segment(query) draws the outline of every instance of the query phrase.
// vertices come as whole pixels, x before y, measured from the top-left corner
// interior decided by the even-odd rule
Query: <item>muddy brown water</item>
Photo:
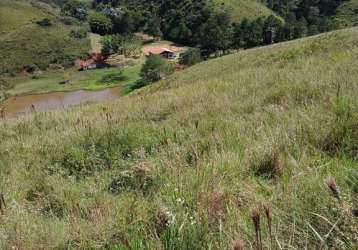
[[[92,103],[96,103],[110,101],[116,99],[120,96],[120,88],[109,88],[104,90],[96,91],[89,91],[81,90],[69,92],[55,92],[42,94],[38,94],[22,96],[12,97],[6,100],[2,103],[0,103],[0,111],[2,116],[9,117],[14,117],[30,113],[37,112],[43,112],[53,110],[65,109],[69,107],[76,106],[83,104]]]

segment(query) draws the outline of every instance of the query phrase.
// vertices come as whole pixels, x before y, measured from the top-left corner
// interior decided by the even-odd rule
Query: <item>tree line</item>
[[[93,32],[103,35],[114,34],[129,34],[139,31],[143,31],[155,37],[159,37],[190,46],[200,48],[204,57],[219,51],[225,52],[231,49],[247,48],[289,40],[328,31],[338,28],[339,24],[332,18],[344,0],[266,0],[267,6],[278,14],[251,20],[245,19],[238,23],[233,21],[229,11],[223,6],[218,6],[211,0],[102,0],[93,0],[91,7],[95,10],[94,14],[89,15],[84,4],[77,1],[66,1],[62,8],[62,12],[82,20],[87,19]]]

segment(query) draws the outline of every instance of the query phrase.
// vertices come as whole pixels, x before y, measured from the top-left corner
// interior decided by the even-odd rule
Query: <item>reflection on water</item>
[[[12,117],[24,114],[35,112],[42,112],[52,110],[61,109],[86,103],[93,103],[102,102],[106,101],[113,100],[119,97],[120,93],[120,88],[109,88],[104,90],[96,91],[86,91],[82,90],[70,92],[58,92],[43,94],[30,95],[26,96],[12,97],[6,100],[0,104],[0,115],[8,117]]]

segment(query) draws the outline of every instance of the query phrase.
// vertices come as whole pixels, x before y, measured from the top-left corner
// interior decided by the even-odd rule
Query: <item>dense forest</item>
[[[163,1],[159,0],[93,0],[91,6],[96,12],[88,16],[90,26],[93,32],[103,35],[110,34],[126,34],[138,31],[143,31],[156,37],[160,37],[183,44],[200,48],[204,55],[209,55],[218,51],[226,52],[230,49],[247,48],[304,37],[340,28],[340,24],[334,17],[338,7],[346,0],[323,0],[319,1],[309,0],[267,0],[266,5],[277,14],[251,20],[245,19],[239,23],[232,20],[230,11],[223,5],[218,5],[214,0],[186,0],[182,1],[174,0]],[[62,7],[63,12],[83,20],[87,14],[85,5],[80,2],[68,1]]]

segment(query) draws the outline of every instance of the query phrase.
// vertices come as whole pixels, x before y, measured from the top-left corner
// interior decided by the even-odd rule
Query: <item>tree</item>
[[[192,32],[182,20],[177,27],[175,27],[170,31],[168,36],[170,40],[176,41],[182,43],[187,43],[190,37],[192,37]]]
[[[167,61],[160,56],[151,56],[147,57],[146,61],[141,70],[140,75],[142,79],[145,84],[143,85],[146,85],[150,83],[164,79],[172,72],[171,68],[168,64]]]
[[[317,25],[313,24],[309,26],[308,25],[308,29],[307,34],[310,36],[318,34],[319,32]]]
[[[301,18],[295,25],[294,32],[294,38],[306,37],[304,36],[306,36],[308,31],[307,30],[307,20],[306,22],[305,18]]]
[[[249,47],[253,47],[258,46],[263,44],[263,34],[264,22],[262,18],[258,18],[251,23],[249,27],[250,31],[248,34],[247,46]]]
[[[161,22],[159,17],[152,17],[148,22],[146,26],[146,32],[150,35],[154,36],[155,37],[162,37],[163,35],[162,31],[161,30]]]
[[[86,20],[88,13],[85,4],[76,0],[66,0],[62,6],[61,11],[62,14],[65,15],[74,17],[82,21]]]
[[[281,20],[276,17],[272,15],[269,15],[264,22],[263,34],[264,36],[264,43],[267,44],[271,44],[278,41],[279,40],[275,40],[280,36],[278,36],[279,32],[282,27],[282,23]]]
[[[232,43],[233,32],[231,22],[231,18],[228,12],[224,11],[220,11],[218,12],[214,12],[205,23],[202,23],[196,38],[197,42],[204,51],[208,54],[221,50],[225,52],[227,50],[231,47]]]
[[[135,57],[140,56],[141,52],[141,44],[140,40],[136,38],[133,34],[128,34],[124,35],[109,35],[105,36],[101,39],[102,49],[102,53],[104,56],[108,56],[112,54],[117,53],[122,54],[128,57],[134,56]]]
[[[179,63],[184,65],[191,66],[202,61],[201,50],[197,48],[191,48],[189,49],[181,55],[181,57]]]
[[[240,24],[236,24],[234,25],[233,38],[233,43],[234,47],[239,48],[243,48],[247,47],[248,36],[250,32],[250,25],[249,20],[245,18]]]
[[[112,32],[113,26],[112,20],[101,13],[96,13],[92,15],[91,14],[89,21],[89,22],[92,32],[97,33],[101,35],[109,34]]]

